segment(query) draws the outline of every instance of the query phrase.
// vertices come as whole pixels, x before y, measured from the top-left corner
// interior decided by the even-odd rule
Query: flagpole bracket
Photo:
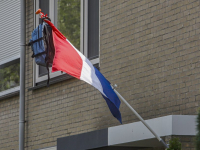
[[[167,144],[161,139],[160,141],[164,146],[165,148],[169,148],[169,145]]]
[[[117,88],[118,87],[117,84],[113,84],[113,86],[111,83],[111,86],[113,90]]]

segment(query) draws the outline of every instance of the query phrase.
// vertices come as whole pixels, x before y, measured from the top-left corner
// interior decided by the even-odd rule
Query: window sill
[[[67,74],[63,74],[63,75],[53,78],[50,78],[49,85],[49,86],[56,83],[66,80],[73,78],[73,77]],[[27,89],[29,90],[27,91],[35,90],[40,88],[47,87],[47,80],[40,82],[35,84],[35,86]]]
[[[49,85],[51,85],[59,82],[73,78],[75,78],[65,73],[64,74],[53,78],[50,78]],[[44,81],[36,83],[34,87],[32,87],[28,88],[28,91],[35,90],[40,88],[47,87],[47,80]],[[100,70],[99,63],[95,64],[94,63],[94,67],[95,67],[99,70]]]
[[[18,86],[13,88],[0,92],[0,100],[14,96],[19,95],[20,90],[20,86]]]

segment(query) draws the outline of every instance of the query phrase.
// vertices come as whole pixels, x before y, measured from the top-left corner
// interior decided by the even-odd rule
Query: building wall
[[[198,0],[166,0],[154,1],[150,0],[140,1],[135,1],[101,0],[101,7],[101,72],[109,79],[111,83],[115,83],[119,86],[118,90],[124,97],[145,119],[174,114],[191,115],[196,114],[199,106],[199,74],[200,70],[199,65],[199,58],[200,54],[199,47],[199,21],[200,9]],[[126,123],[137,120],[135,116],[131,114],[129,110],[122,104],[121,110],[124,124]]]
[[[109,81],[118,85],[117,89],[122,95],[144,119],[148,119],[173,114],[190,115],[197,114],[200,100],[199,91],[199,75],[200,71],[199,60],[200,55],[199,46],[200,18],[199,0],[158,0],[160,1],[146,0],[142,1],[136,0],[100,0],[100,70]],[[74,78],[69,79],[46,87],[30,90],[33,82],[33,62],[31,58],[32,53],[30,48],[27,47],[26,64],[26,133],[25,146],[27,150],[38,149],[48,147],[55,146],[57,138],[63,137],[119,125],[119,123],[111,114],[104,100],[99,92],[89,85]],[[27,0],[27,43],[30,38],[33,28],[33,0]],[[139,121],[123,103],[120,108],[124,124],[136,121]]]
[[[2,150],[6,150],[17,149],[19,144],[18,142],[19,128],[19,96],[16,96],[14,97],[1,100],[0,101],[0,149]]]

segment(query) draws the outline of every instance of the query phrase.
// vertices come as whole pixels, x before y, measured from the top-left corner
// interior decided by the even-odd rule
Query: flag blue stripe
[[[121,114],[119,110],[120,104],[121,103],[118,97],[112,88],[109,81],[94,67],[95,69],[95,73],[99,80],[102,86],[104,94],[107,96],[102,95],[104,99],[105,99],[110,110],[113,116],[118,119],[120,123],[122,123]]]

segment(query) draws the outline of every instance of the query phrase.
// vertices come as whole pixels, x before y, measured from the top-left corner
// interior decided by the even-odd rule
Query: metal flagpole
[[[120,98],[131,110],[140,120],[151,132],[158,140],[160,142],[166,147],[164,148],[169,148],[167,144],[154,132],[156,131],[152,131],[154,130],[147,124],[145,120],[143,120],[143,119],[132,107],[123,97],[119,94],[114,87],[115,87],[117,87],[116,83],[113,88],[113,89],[115,92]]]

